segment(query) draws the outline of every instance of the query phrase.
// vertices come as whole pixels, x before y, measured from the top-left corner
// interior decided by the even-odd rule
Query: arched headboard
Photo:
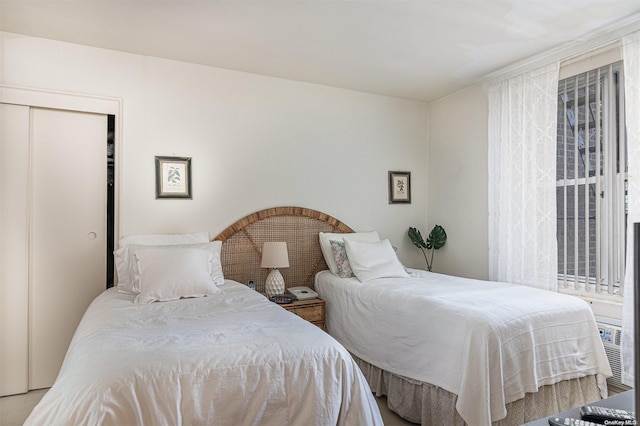
[[[320,248],[318,233],[323,232],[350,233],[355,231],[332,216],[315,210],[298,207],[276,207],[259,211],[242,218],[220,233],[215,239],[222,241],[221,261],[225,278],[245,284],[250,280],[254,281],[257,291],[264,292],[264,284],[269,270],[260,267],[262,246],[264,242],[275,241],[287,241],[290,267],[280,269],[285,281],[286,287],[303,286],[314,287],[314,277],[317,272],[327,268]]]

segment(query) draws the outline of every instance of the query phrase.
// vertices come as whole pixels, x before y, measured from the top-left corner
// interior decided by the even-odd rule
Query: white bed
[[[518,424],[607,396],[606,379],[611,372],[591,310],[585,302],[578,298],[517,285],[467,279],[409,269],[410,278],[380,278],[362,282],[355,277],[341,278],[327,270],[316,274],[315,289],[327,303],[327,331],[356,356],[372,387],[377,393],[387,394],[391,408],[410,420],[427,424]]]
[[[347,351],[331,337],[318,328],[270,302],[263,296],[236,282],[226,280],[222,292],[211,296],[145,304],[133,303],[134,297],[111,289],[105,291],[90,306],[77,329],[57,380],[26,420],[26,425],[123,425],[127,424],[174,425],[214,424],[219,425],[334,425],[373,425],[382,423],[374,398],[359,369]]]
[[[284,241],[271,224],[257,219],[258,230],[248,240],[247,218],[243,218],[210,242],[208,232],[172,235],[134,235],[122,237],[114,254],[119,285],[102,293],[90,305],[75,333],[56,381],[27,419],[26,425],[231,425],[383,425],[374,397],[360,369],[345,348],[319,328],[269,301],[266,297],[244,285],[247,281],[235,272],[247,273],[262,286],[267,271],[260,267],[260,250],[263,241]],[[308,220],[317,221],[321,228],[337,229],[335,221],[315,215]],[[308,275],[299,265],[296,250],[291,257],[292,271]]]

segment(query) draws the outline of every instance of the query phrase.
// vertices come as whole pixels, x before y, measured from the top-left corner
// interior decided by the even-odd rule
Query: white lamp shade
[[[287,242],[265,242],[263,246],[262,254],[261,267],[266,268],[282,268],[289,267],[289,263],[287,247]]]

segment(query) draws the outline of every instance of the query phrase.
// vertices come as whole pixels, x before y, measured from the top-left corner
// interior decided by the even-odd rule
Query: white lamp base
[[[265,284],[265,291],[267,296],[271,297],[278,294],[283,294],[285,290],[285,283],[283,277],[278,269],[272,269],[267,278]]]

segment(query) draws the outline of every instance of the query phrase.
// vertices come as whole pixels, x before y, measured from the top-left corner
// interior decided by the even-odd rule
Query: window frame
[[[558,106],[564,108],[558,112],[557,135],[557,162],[561,155],[562,168],[556,172],[556,188],[562,188],[562,202],[558,199],[558,291],[616,300],[621,298],[624,280],[626,241],[626,190],[627,172],[626,149],[626,129],[624,123],[624,79],[622,61],[612,63],[563,78],[558,83]],[[591,276],[589,262],[592,256],[589,240],[593,231],[590,227],[591,195],[591,185],[594,185],[595,248],[595,274]],[[569,270],[568,235],[571,231],[568,222],[569,188],[573,188],[573,264]],[[588,78],[595,72],[595,128],[588,127],[594,113],[590,91],[592,82]],[[579,146],[580,114],[590,119],[583,119],[583,148]],[[584,237],[579,240],[580,207],[583,207]],[[573,174],[571,178],[568,150],[570,144],[573,151]],[[579,175],[578,155],[583,159],[583,174]],[[584,273],[580,274],[580,255],[584,255]],[[592,149],[595,157],[595,170],[590,169]],[[592,148],[590,131],[594,130],[595,141]],[[584,92],[584,102],[580,104],[580,90]],[[569,98],[567,88],[568,83],[573,93]],[[580,190],[584,195],[580,206]],[[623,171],[619,170],[623,163]],[[572,102],[572,108],[567,107]]]

